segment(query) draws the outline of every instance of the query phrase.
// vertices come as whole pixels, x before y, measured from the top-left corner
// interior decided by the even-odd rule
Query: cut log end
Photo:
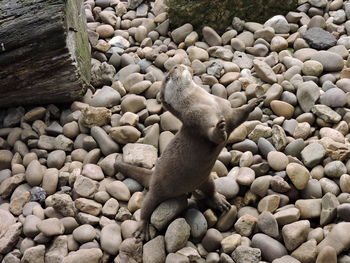
[[[16,0],[5,0],[0,2],[0,9],[4,10],[0,15],[0,93],[0,107],[35,104],[62,103],[69,102],[83,96],[90,82],[91,59],[86,29],[85,13],[83,9],[82,0],[30,0],[26,1]]]

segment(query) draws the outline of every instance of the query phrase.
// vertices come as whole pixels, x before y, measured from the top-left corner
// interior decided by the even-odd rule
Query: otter
[[[192,70],[184,65],[177,65],[170,70],[162,84],[160,98],[164,108],[169,111],[182,121],[182,126],[167,146],[158,160],[153,170],[137,167],[123,162],[120,154],[116,157],[115,168],[124,175],[136,180],[148,189],[141,210],[140,228],[135,232],[134,236],[143,239],[148,236],[148,225],[152,213],[159,204],[168,199],[178,197],[199,189],[206,195],[208,205],[223,212],[229,210],[231,206],[224,196],[216,192],[214,182],[210,174],[215,163],[231,132],[248,118],[249,113],[264,100],[264,97],[256,98],[252,100],[246,105],[236,108],[231,108],[230,102],[222,98],[210,94],[196,84],[192,78]]]

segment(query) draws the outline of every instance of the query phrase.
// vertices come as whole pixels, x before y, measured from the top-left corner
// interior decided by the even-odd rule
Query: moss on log
[[[297,0],[216,0],[167,0],[169,8],[170,28],[176,28],[186,23],[191,23],[197,32],[201,32],[202,27],[206,25],[211,27],[221,34],[232,22],[233,17],[238,17],[246,21],[253,21],[262,23],[274,15],[283,15],[291,10],[295,10],[297,6]]]
[[[85,93],[90,81],[90,54],[86,28],[85,13],[83,9],[82,0],[1,0],[0,5],[0,102],[0,107],[6,107],[19,105],[38,104],[69,102],[80,97]]]

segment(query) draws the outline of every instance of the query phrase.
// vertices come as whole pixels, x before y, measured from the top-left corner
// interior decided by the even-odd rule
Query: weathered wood
[[[57,103],[71,101],[83,95],[90,81],[90,54],[86,29],[85,13],[83,9],[82,0],[0,0],[0,108],[19,105]]]
[[[176,28],[186,23],[191,23],[197,32],[201,33],[202,26],[212,26],[218,33],[222,34],[224,31],[232,22],[233,17],[238,17],[243,20],[247,21],[264,22],[269,18],[275,15],[283,15],[292,10],[296,10],[298,0],[167,0],[169,8],[169,16],[171,28]]]

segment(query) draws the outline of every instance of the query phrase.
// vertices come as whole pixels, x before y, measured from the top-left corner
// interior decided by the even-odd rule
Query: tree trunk
[[[170,24],[171,28],[176,28],[186,23],[191,23],[196,31],[201,34],[201,29],[205,26],[210,26],[216,30],[221,35],[229,25],[231,25],[233,17],[238,17],[243,20],[264,23],[266,20],[275,15],[284,15],[289,12],[296,9],[298,1],[296,0],[168,0]]]
[[[82,0],[0,0],[0,108],[20,105],[70,102],[84,95],[90,81],[90,53],[86,29],[85,13],[83,9]]]

